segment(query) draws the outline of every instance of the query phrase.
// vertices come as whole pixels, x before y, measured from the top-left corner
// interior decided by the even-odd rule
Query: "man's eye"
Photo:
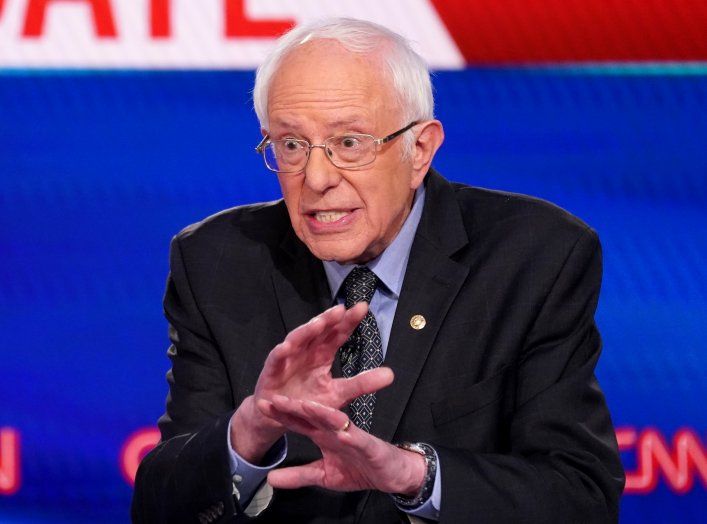
[[[340,145],[345,148],[355,148],[359,146],[360,142],[358,138],[353,136],[345,136],[341,138]]]
[[[296,140],[290,140],[286,139],[282,141],[284,149],[288,150],[289,151],[293,151],[297,150],[301,148],[301,144]]]

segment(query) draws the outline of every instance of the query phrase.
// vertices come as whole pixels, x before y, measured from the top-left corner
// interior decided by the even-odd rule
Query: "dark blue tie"
[[[342,370],[345,377],[351,377],[363,371],[379,367],[383,361],[382,343],[379,329],[374,314],[369,310],[342,348]],[[345,303],[347,308],[353,307],[356,303],[364,301],[370,304],[378,282],[376,275],[367,266],[357,266],[352,270],[344,281]],[[355,425],[366,431],[370,431],[375,403],[375,394],[367,394],[354,399],[350,404],[351,419]]]

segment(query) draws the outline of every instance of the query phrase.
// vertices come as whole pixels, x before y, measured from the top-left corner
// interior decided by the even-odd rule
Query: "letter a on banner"
[[[78,1],[87,3],[91,10],[96,35],[101,38],[115,38],[117,34],[109,0],[29,0],[27,10],[23,32],[23,36],[28,37],[38,37],[42,36],[44,29],[44,22],[47,9],[51,4],[55,4],[59,2],[65,3],[69,1],[74,3]]]
[[[158,38],[167,38],[171,36],[171,0],[150,0],[150,31],[152,36]]]
[[[285,19],[255,20],[248,17],[246,11],[245,0],[225,0],[225,38],[253,37],[268,37],[272,38],[277,37],[295,25],[295,20]]]

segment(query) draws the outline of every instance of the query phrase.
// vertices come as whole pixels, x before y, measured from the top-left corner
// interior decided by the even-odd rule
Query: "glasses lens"
[[[300,140],[288,139],[272,141],[264,150],[264,156],[266,164],[270,169],[279,172],[293,172],[298,171],[304,166],[309,148],[307,143]]]
[[[330,157],[334,164],[340,167],[355,167],[371,163],[375,158],[374,136],[363,134],[349,134],[329,138],[326,142]]]

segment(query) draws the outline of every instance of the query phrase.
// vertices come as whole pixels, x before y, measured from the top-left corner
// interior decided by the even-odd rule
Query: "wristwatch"
[[[402,442],[394,444],[399,448],[417,453],[421,455],[425,458],[426,466],[426,471],[423,484],[416,496],[410,497],[397,493],[390,494],[394,501],[399,505],[406,508],[412,508],[422,505],[429,498],[433,491],[437,468],[437,456],[435,451],[430,445],[423,443]]]

